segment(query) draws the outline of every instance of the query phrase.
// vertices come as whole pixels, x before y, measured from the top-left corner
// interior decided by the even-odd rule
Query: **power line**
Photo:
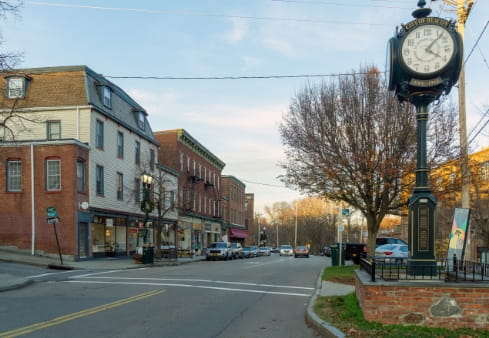
[[[124,76],[102,75],[107,78],[120,79],[130,79],[153,80],[231,80],[254,79],[270,79],[293,78],[300,78],[323,77],[336,77],[356,75],[362,75],[369,74],[366,72],[360,72],[356,73],[350,73],[328,74],[311,74],[289,75],[275,75],[253,76],[219,76],[197,77],[182,77],[160,76]]]
[[[210,17],[218,17],[248,20],[271,21],[284,21],[293,22],[312,23],[331,24],[358,25],[381,26],[391,26],[387,23],[363,22],[328,20],[304,19],[298,18],[276,17],[265,17],[251,16],[237,15],[215,14],[209,13],[187,12],[168,11],[132,8],[110,7],[97,6],[87,5],[69,4],[34,1],[28,1],[25,3],[32,5],[55,7],[75,8],[90,9],[110,11],[121,11],[145,13],[169,15],[187,16]]]
[[[259,182],[255,182],[243,179],[240,178],[240,180],[247,183],[259,185],[266,186],[281,188],[285,188],[290,189],[285,186],[281,185],[277,185],[265,183]]]
[[[309,1],[289,0],[271,0],[275,2],[296,3],[304,4],[323,5],[339,6],[346,7],[360,7],[379,8],[383,8],[404,9],[413,9],[410,7],[388,6],[384,5],[376,5],[362,4],[342,3],[326,1]],[[398,1],[398,3],[403,3],[399,1]]]
[[[489,20],[488,20],[485,25],[482,31],[479,35],[479,36],[476,41],[474,45],[466,58],[464,62],[464,66],[472,54],[474,50],[478,45],[480,40],[485,32],[485,31],[489,24]]]

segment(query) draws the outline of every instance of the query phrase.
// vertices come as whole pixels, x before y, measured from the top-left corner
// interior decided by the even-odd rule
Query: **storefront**
[[[247,232],[246,229],[234,228],[229,228],[228,230],[228,234],[231,242],[238,242],[244,245],[244,243],[245,239],[249,237]]]

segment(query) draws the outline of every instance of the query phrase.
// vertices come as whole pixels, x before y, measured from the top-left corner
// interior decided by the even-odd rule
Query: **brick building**
[[[190,249],[199,254],[212,242],[221,240],[227,233],[226,227],[222,220],[221,181],[221,173],[226,164],[183,129],[159,131],[154,133],[155,138],[160,145],[159,152],[159,159],[162,164],[178,172],[178,229],[181,249]]]
[[[135,251],[139,243],[138,228],[146,225],[151,227],[154,214],[150,214],[150,222],[143,224],[144,215],[140,210],[141,175],[144,170],[150,174],[156,169],[158,145],[146,118],[147,112],[119,87],[86,66],[72,66],[30,69],[21,69],[2,74],[1,80],[5,89],[0,97],[0,173],[0,192],[2,202],[0,206],[0,245],[18,247],[32,252],[57,253],[57,246],[52,227],[46,220],[46,208],[55,207],[61,220],[56,225],[62,254],[79,259],[98,256],[127,255]],[[176,219],[176,214],[168,214],[170,218]]]
[[[245,205],[246,206],[245,184],[235,177],[230,175],[221,176],[222,187],[221,191],[222,203],[222,213],[224,226],[227,228],[227,236],[230,241],[244,243],[244,241],[248,236],[246,225]]]

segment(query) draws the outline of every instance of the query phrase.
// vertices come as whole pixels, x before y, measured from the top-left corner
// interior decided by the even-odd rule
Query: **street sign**
[[[49,224],[58,223],[60,222],[60,218],[58,217],[48,217],[47,219],[47,223]]]
[[[344,226],[340,225],[338,228],[338,229],[340,232],[344,231]]]
[[[348,208],[344,208],[343,210],[342,208],[342,216],[344,216],[348,217],[350,214],[350,210]]]
[[[46,209],[47,217],[49,218],[58,217],[58,214],[55,207],[53,206],[51,206]]]

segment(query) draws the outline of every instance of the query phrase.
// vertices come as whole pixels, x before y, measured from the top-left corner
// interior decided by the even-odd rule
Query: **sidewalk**
[[[74,261],[64,256],[62,265],[60,261],[59,256],[33,255],[29,252],[9,247],[0,247],[0,261],[14,263],[24,264],[54,269],[61,270],[104,270],[111,269],[115,270],[128,269],[134,269],[149,266],[168,266],[177,265],[205,260],[205,256],[194,256],[193,258],[183,257],[177,259],[162,259],[158,261],[155,260],[153,264],[136,264],[134,260],[130,257],[119,257],[113,258],[109,257],[92,259],[79,261]],[[27,278],[20,277],[0,272],[0,292],[22,287],[33,282]]]

